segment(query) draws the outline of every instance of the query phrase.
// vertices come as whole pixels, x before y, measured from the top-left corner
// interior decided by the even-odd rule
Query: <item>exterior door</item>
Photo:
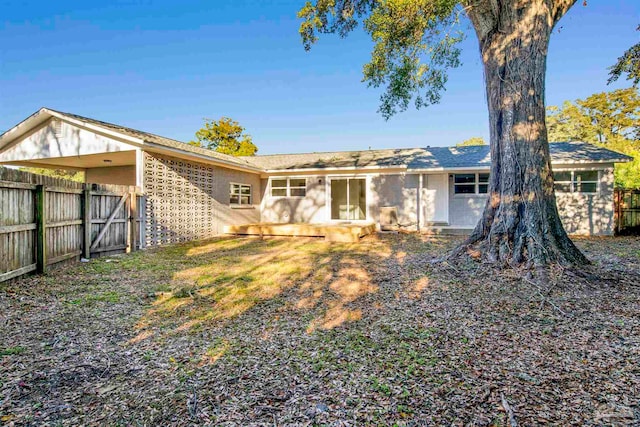
[[[366,178],[346,178],[342,179],[331,179],[330,185],[331,197],[331,219],[336,220],[351,221],[366,220]]]

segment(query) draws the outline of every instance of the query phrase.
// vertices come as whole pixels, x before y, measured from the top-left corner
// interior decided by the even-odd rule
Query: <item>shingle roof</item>
[[[557,142],[550,144],[550,153],[553,161],[558,163],[585,162],[627,162],[633,160],[633,158],[624,154],[588,143],[580,142]]]
[[[137,138],[149,143],[197,154],[243,167],[256,168],[246,158],[240,157],[236,157],[188,144],[172,139],[126,127],[74,114],[59,111],[47,108],[47,110],[68,118],[77,120],[91,124],[124,134],[132,137]]]
[[[410,169],[446,169],[480,167],[484,166],[489,167],[491,162],[489,148],[485,146],[441,147],[335,152],[322,152],[299,154],[286,154],[257,156],[245,158],[250,162],[259,167],[269,170],[286,170],[343,168],[394,167],[406,167]],[[607,149],[583,142],[560,142],[550,144],[550,151],[553,163],[598,162],[625,162],[632,159],[627,156]]]
[[[69,113],[44,108],[21,123],[24,123],[44,112],[100,127],[142,140],[145,143],[192,153],[225,163],[231,167],[235,166],[255,171],[282,171],[306,169],[319,169],[388,168],[393,167],[417,170],[438,169],[459,169],[491,166],[489,146],[437,147],[330,152],[320,152],[296,154],[284,154],[235,157],[150,133]],[[584,142],[558,142],[549,145],[553,163],[586,163],[590,162],[603,163],[626,162],[633,159],[629,156]],[[6,131],[1,137],[6,136],[11,131]]]
[[[411,162],[418,156],[422,155],[423,149],[419,148],[411,149],[388,149],[357,151],[331,152],[322,152],[294,154],[259,155],[246,158],[253,164],[268,170],[345,168],[388,167],[404,167]]]

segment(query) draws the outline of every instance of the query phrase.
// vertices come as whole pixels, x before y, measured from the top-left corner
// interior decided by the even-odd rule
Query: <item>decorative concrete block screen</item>
[[[214,198],[216,182],[213,166],[145,152],[144,157],[144,190],[147,197],[145,208],[146,245],[150,246],[187,241],[211,237],[217,233],[217,202]]]

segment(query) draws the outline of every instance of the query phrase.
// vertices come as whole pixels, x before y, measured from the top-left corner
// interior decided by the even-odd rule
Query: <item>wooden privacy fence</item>
[[[82,256],[87,258],[136,250],[140,247],[142,218],[140,214],[144,199],[136,187],[95,184],[83,184],[4,168],[0,168],[0,282],[34,271],[44,272],[49,265]]]
[[[629,189],[616,189],[614,194],[615,212],[615,234],[619,235],[630,234],[640,234],[640,190],[638,189],[633,190]]]

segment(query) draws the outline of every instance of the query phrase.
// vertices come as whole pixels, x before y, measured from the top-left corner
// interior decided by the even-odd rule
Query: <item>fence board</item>
[[[0,282],[24,275],[35,270],[43,271],[50,265],[79,257],[84,251],[84,257],[108,255],[138,249],[137,245],[129,244],[130,234],[135,234],[136,241],[140,242],[140,232],[141,218],[126,207],[144,204],[144,198],[136,187],[98,184],[84,184],[0,167]],[[85,240],[95,239],[101,231],[104,236],[94,250],[89,250],[90,243],[85,245]],[[137,229],[128,233],[129,220]],[[119,205],[110,224],[108,218]],[[119,204],[125,194],[128,202]],[[137,198],[137,203],[131,203],[131,198]]]
[[[615,210],[615,233],[619,235],[632,234],[640,234],[640,190],[620,189],[616,189],[614,194]]]

